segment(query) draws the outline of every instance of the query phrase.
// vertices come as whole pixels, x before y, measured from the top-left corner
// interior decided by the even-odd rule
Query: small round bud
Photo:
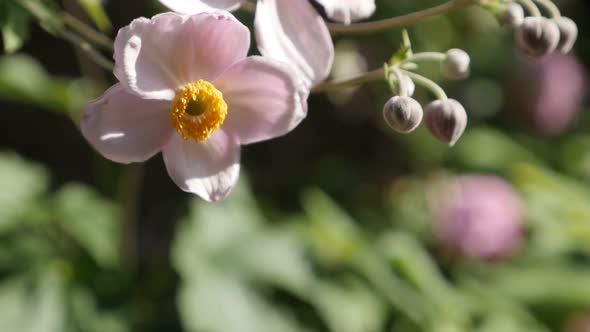
[[[442,70],[446,77],[450,79],[457,80],[466,78],[469,74],[470,68],[470,58],[468,54],[464,51],[460,49],[455,48],[447,51],[446,54],[446,58],[441,64]]]
[[[504,6],[504,9],[496,16],[501,26],[511,28],[516,28],[522,24],[524,20],[524,11],[521,5],[517,3],[509,3]]]
[[[559,42],[557,46],[557,50],[564,54],[569,52],[573,47],[576,41],[578,34],[578,30],[577,26],[575,22],[569,18],[565,17],[561,17],[554,20],[558,27],[560,33],[560,37]]]
[[[516,43],[519,48],[525,55],[536,58],[542,57],[554,51],[559,43],[560,37],[560,30],[555,22],[544,17],[526,17],[521,25],[516,29],[515,34]]]
[[[394,96],[388,100],[383,109],[383,116],[385,121],[391,128],[400,133],[408,133],[417,128],[421,121],[423,116],[423,111],[421,106],[415,99],[405,96]]]
[[[426,126],[432,135],[444,143],[453,146],[462,135],[467,125],[467,115],[465,110],[459,102],[453,99],[446,99],[444,100],[437,100],[430,103],[425,110],[425,122]]]
[[[399,76],[401,80],[401,84],[403,84],[406,90],[406,95],[412,97],[415,91],[415,85],[413,81],[409,76],[399,72]],[[401,96],[402,96],[402,90],[399,82],[394,87],[392,92],[396,95]]]

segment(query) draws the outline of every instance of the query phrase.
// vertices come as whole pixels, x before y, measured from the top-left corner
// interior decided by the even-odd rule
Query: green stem
[[[121,238],[121,249],[123,256],[127,259],[127,263],[134,265],[137,260],[137,216],[139,192],[141,186],[144,168],[142,164],[131,164],[125,166],[119,180],[119,194],[120,214],[121,226],[123,231]]]
[[[539,9],[532,0],[517,0],[526,10],[532,16],[542,16],[542,15]]]
[[[33,16],[38,19],[40,24],[44,26],[45,30],[66,41],[78,48],[89,56],[89,58],[105,69],[112,70],[114,66],[111,60],[105,57],[99,52],[89,43],[76,34],[69,31],[65,28],[64,23],[59,17],[51,13],[45,8],[40,3],[28,0],[17,0],[16,3],[29,12]]]
[[[424,87],[429,90],[439,99],[444,100],[448,98],[446,94],[442,88],[437,84],[433,81],[421,75],[408,71],[402,69],[402,72],[409,76],[415,83]]]
[[[444,53],[438,52],[419,52],[421,53],[416,53],[414,54],[410,57],[403,61],[404,62],[411,62],[426,61],[439,62],[444,61],[447,57],[448,56]]]
[[[87,40],[97,46],[103,47],[105,50],[113,51],[113,41],[108,37],[89,26],[84,22],[72,15],[66,12],[62,13],[62,18],[65,24],[72,28]]]
[[[318,85],[314,87],[311,91],[313,93],[319,93],[329,91],[336,90],[353,87],[359,85],[369,82],[378,80],[383,79],[384,75],[384,70],[385,69],[381,68],[376,70],[371,71],[350,79],[326,82]]]
[[[552,18],[556,19],[561,17],[561,14],[559,8],[550,0],[534,0],[542,6],[546,8],[546,9],[549,13],[551,17]]]
[[[401,16],[377,21],[362,23],[357,23],[348,25],[329,23],[328,26],[333,35],[346,34],[359,34],[377,32],[406,26],[433,16],[443,14],[463,8],[473,4],[473,0],[450,0],[444,4]]]

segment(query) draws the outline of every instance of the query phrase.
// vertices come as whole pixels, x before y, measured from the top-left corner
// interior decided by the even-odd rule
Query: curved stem
[[[396,77],[398,85],[399,85],[399,96],[403,97],[407,97],[408,96],[408,92],[407,87],[403,79],[402,80],[402,75],[399,69],[400,68],[393,68],[390,72]],[[392,86],[391,88],[393,93],[395,94],[394,88]]]
[[[550,0],[534,0],[542,6],[546,8],[549,13],[551,17],[556,19],[561,17],[561,14],[559,8]]]
[[[532,16],[542,16],[542,15],[539,9],[532,0],[517,0],[526,10]]]
[[[377,21],[362,23],[357,23],[348,25],[331,23],[327,25],[333,35],[344,34],[358,34],[376,32],[405,26],[433,16],[446,13],[466,7],[473,4],[473,0],[450,0],[444,4],[401,16]]]
[[[401,71],[405,74],[409,76],[415,83],[424,87],[431,91],[438,99],[444,100],[448,98],[446,94],[442,88],[437,84],[433,81],[421,75],[408,71],[402,69]]]
[[[380,68],[363,74],[363,75],[358,76],[350,79],[326,82],[318,85],[314,87],[311,91],[313,93],[317,93],[335,90],[352,87],[365,83],[378,80],[383,79],[384,75],[384,69]]]

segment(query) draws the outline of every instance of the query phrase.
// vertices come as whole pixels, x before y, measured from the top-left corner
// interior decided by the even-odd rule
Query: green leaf
[[[512,166],[519,162],[538,162],[536,157],[530,153],[527,149],[519,144],[511,138],[496,129],[482,127],[471,129],[464,134],[459,144],[452,150],[452,158],[467,168],[479,171],[505,172]]]
[[[66,332],[64,293],[63,281],[57,265],[49,265],[36,277],[32,280],[28,277],[22,277],[6,281],[0,285],[0,331],[33,332]]]
[[[353,219],[339,206],[321,191],[313,189],[305,192],[302,198],[303,208],[310,222],[303,226],[303,231],[311,248],[313,253],[325,264],[340,264],[349,260],[359,251],[363,241],[361,233]]]
[[[119,263],[119,249],[120,227],[118,220],[118,210],[114,203],[103,198],[86,186],[79,184],[69,184],[59,190],[55,195],[57,221],[61,228],[73,238],[100,264],[106,267],[111,267]]]
[[[249,285],[230,273],[205,266],[200,266],[189,279],[184,282],[179,292],[178,304],[182,323],[186,331],[230,332],[291,332],[304,331],[295,321],[275,306],[269,303]]]
[[[332,332],[354,332],[377,331],[383,331],[387,314],[387,308],[383,302],[363,284],[357,280],[347,282],[342,284],[331,279],[330,282],[318,282],[314,288],[312,296],[312,301]]]
[[[48,187],[49,179],[48,173],[41,165],[24,160],[16,154],[11,152],[4,152],[0,151],[0,182],[2,185],[2,190],[0,190],[0,232],[22,221],[25,216],[32,213],[40,207],[39,202],[40,197],[45,193]]]
[[[12,53],[21,48],[24,43],[29,37],[29,25],[30,17],[27,12],[20,7],[14,5],[6,1],[0,2],[0,28],[2,35],[4,50],[7,53]]]

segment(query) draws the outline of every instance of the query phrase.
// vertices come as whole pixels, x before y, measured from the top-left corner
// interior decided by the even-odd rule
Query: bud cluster
[[[554,52],[559,52],[564,54],[570,52],[577,38],[578,30],[576,23],[569,18],[561,16],[557,13],[552,13],[554,18],[548,18],[540,15],[525,17],[524,10],[519,4],[512,2],[505,5],[496,15],[499,22],[502,26],[514,29],[516,45],[521,52],[525,55],[534,58],[538,58],[543,57]]]
[[[464,132],[467,122],[467,115],[463,106],[456,100],[447,98],[442,88],[428,78],[400,68],[409,68],[403,65],[409,63],[416,67],[415,61],[435,61],[440,62],[440,69],[447,78],[455,80],[464,79],[470,74],[470,57],[464,50],[454,48],[444,53],[427,52],[415,54],[411,53],[406,59],[391,66],[385,65],[385,75],[394,96],[387,101],[383,109],[383,117],[386,123],[394,130],[399,133],[409,133],[416,129],[424,118],[426,127],[433,136],[444,143],[453,146]],[[439,98],[428,104],[424,110],[418,101],[412,98],[416,84],[422,85],[434,93]]]

